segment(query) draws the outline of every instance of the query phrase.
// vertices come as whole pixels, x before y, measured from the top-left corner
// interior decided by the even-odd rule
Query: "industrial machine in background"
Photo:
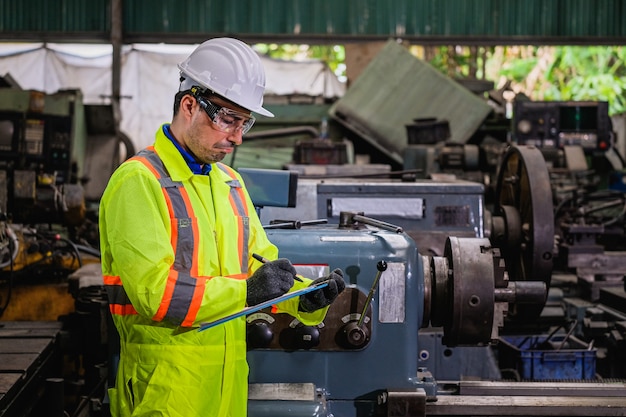
[[[330,308],[327,317],[320,326],[305,326],[290,317],[273,314],[270,308],[248,316],[248,333],[251,391],[249,412],[251,416],[311,415],[344,416],[506,415],[514,402],[516,411],[526,415],[559,415],[577,413],[588,415],[626,414],[625,383],[597,380],[594,348],[584,343],[584,351],[573,341],[571,329],[543,321],[541,314],[548,300],[554,253],[554,221],[552,217],[552,194],[547,167],[537,147],[510,147],[498,177],[495,209],[489,218],[489,237],[448,237],[442,255],[424,254],[402,227],[367,216],[367,212],[340,211],[337,223],[313,224],[302,219],[299,227],[289,227],[287,220],[268,225],[268,236],[279,248],[281,255],[290,258],[302,274],[318,277],[337,267],[344,269],[348,288]],[[442,344],[449,347],[495,345],[503,366],[510,366],[519,380],[506,379],[441,381],[423,362],[431,353],[427,344],[421,345],[420,331],[442,329]],[[516,323],[535,325],[533,335],[520,335],[517,331],[528,331],[528,327],[515,328]],[[421,203],[438,207],[443,202],[429,195]],[[552,385],[537,381],[556,380],[566,374],[569,379]],[[526,360],[527,353],[539,357]],[[562,365],[573,372],[565,374]],[[249,177],[259,179],[258,172]]]
[[[85,231],[87,218],[93,219],[96,211],[93,206],[98,202],[110,174],[128,156],[134,153],[133,145],[123,133],[115,129],[111,105],[83,105],[81,92],[77,90],[60,91],[54,94],[45,94],[38,91],[15,88],[0,88],[0,212],[4,213],[15,224],[55,226],[60,225],[71,240],[96,247],[98,243],[93,237],[93,230]]]
[[[566,146],[579,146],[589,153],[608,150],[614,143],[614,135],[609,115],[608,102],[596,101],[536,101],[517,99],[514,102],[513,119],[513,136],[518,144],[533,145],[543,149],[562,149]]]
[[[0,88],[0,242],[2,297],[3,308],[1,312],[4,320],[56,319],[59,315],[73,311],[73,301],[62,284],[68,275],[83,264],[83,256],[76,233],[86,220],[86,204],[84,188],[81,179],[85,168],[87,136],[85,109],[80,91],[65,91],[50,95],[35,91],[27,91],[16,88]],[[45,302],[35,312],[33,307],[41,301]]]
[[[86,139],[86,127],[84,123],[84,109],[80,92],[72,91],[49,95],[40,92],[6,88],[0,90],[0,176],[2,180],[0,192],[3,212],[10,213],[16,223],[64,223],[70,221],[80,224],[84,218],[84,197],[79,181],[84,168]]]
[[[78,270],[95,266],[100,270],[99,259],[96,206],[107,178],[123,157],[120,145],[131,143],[116,133],[106,105],[88,106],[83,104],[81,92],[74,90],[60,91],[54,94],[23,90],[13,84],[0,89],[0,319],[0,375],[3,382],[0,400],[0,415],[41,416],[64,416],[71,410],[82,406],[81,401],[103,385],[96,366],[107,362],[106,348],[101,356],[98,347],[100,324],[87,321],[92,294],[88,297],[71,284],[70,276]]]

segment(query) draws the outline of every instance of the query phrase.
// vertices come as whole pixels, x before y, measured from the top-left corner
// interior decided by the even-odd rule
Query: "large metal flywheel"
[[[554,221],[552,192],[548,168],[540,150],[532,146],[511,146],[504,155],[497,177],[492,223],[491,243],[500,249],[505,262],[510,281],[543,281],[546,285],[546,298],[552,274],[554,238]],[[509,314],[510,318],[527,320],[539,317],[544,305],[522,304],[516,306]]]

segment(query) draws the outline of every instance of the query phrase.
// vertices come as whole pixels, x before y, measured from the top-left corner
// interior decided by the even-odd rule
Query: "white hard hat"
[[[190,89],[193,85],[198,85],[207,89],[246,109],[268,117],[274,117],[272,113],[262,107],[265,88],[265,72],[261,60],[255,51],[247,44],[239,40],[231,38],[214,38],[204,42],[193,51],[190,56],[178,65],[183,79],[181,83],[180,90]]]

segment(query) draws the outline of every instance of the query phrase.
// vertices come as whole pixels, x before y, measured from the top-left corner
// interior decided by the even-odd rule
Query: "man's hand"
[[[268,262],[262,265],[252,276],[247,279],[247,305],[250,306],[256,305],[282,295],[286,293],[293,286],[296,270],[288,259],[281,258],[274,261]]]
[[[326,277],[319,278],[313,281],[311,285],[328,280],[328,286],[315,290],[300,296],[299,309],[301,311],[309,313],[325,307],[331,304],[336,298],[345,288],[345,283],[343,279],[343,273],[341,269],[335,269]]]

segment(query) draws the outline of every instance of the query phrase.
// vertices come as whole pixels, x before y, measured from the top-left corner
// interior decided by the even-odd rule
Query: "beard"
[[[210,129],[208,133],[206,127],[201,128],[199,120],[194,120],[189,129],[186,143],[188,150],[194,157],[197,161],[203,164],[209,164],[222,161],[228,153],[232,152],[234,145],[225,138],[220,139],[212,137],[224,134]]]

